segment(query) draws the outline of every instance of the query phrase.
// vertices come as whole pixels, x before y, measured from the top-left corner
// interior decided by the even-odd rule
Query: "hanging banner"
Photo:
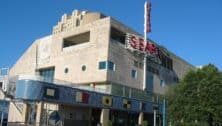
[[[157,55],[158,53],[158,47],[153,43],[149,41],[144,41],[143,37],[138,36],[133,34],[127,33],[126,38],[126,48],[133,51],[137,51],[143,53],[145,53],[151,55]]]

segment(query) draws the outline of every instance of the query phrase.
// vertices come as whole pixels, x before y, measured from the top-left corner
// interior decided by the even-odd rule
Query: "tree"
[[[204,123],[210,126],[214,124],[212,123],[218,122],[222,123],[222,72],[219,71],[214,65],[210,64],[200,69],[196,69],[191,71],[187,73],[183,79],[176,85],[171,88],[166,94],[168,102],[168,116],[169,122],[170,120],[173,125],[178,125],[178,123],[181,125],[199,125],[203,126],[205,124]]]

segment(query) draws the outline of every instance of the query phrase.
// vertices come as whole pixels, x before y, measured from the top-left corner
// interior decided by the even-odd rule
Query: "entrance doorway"
[[[98,126],[96,125],[100,123],[100,121],[101,109],[97,108],[92,108],[91,119],[91,126]]]
[[[138,124],[138,121],[139,113],[133,112],[125,111],[111,110],[110,113],[110,120],[111,120],[113,125],[116,126],[134,126]]]

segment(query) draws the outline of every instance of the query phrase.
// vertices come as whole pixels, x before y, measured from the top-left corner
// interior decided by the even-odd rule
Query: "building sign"
[[[143,38],[139,36],[137,36],[133,34],[127,33],[126,44],[126,48],[131,50],[134,51],[139,51],[139,52],[153,55],[157,55],[158,54],[158,50],[159,50],[157,46],[153,43],[149,41],[144,41],[144,38]]]
[[[173,69],[173,62],[168,51],[165,49],[164,49],[149,41],[144,41],[144,38],[141,37],[133,34],[127,33],[126,38],[126,48],[132,51],[136,51],[142,53],[150,55],[155,57],[158,58],[158,62],[160,62],[162,66],[171,70]]]

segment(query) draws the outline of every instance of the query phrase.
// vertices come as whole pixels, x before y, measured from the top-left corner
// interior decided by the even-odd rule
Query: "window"
[[[116,41],[120,43],[125,45],[125,33],[113,27],[111,27],[111,39]]]
[[[86,66],[84,64],[82,67],[82,71],[85,71],[86,70]]]
[[[3,82],[0,82],[0,88],[4,87],[3,86]]]
[[[71,112],[70,114],[70,119],[74,118],[73,117],[73,114]]]
[[[69,69],[67,68],[65,68],[64,72],[66,75],[69,71]]]
[[[115,69],[115,64],[113,62],[109,61],[108,62],[108,70],[110,70],[114,71]]]
[[[141,110],[144,111],[146,110],[146,103],[142,102],[141,105]]]
[[[99,70],[106,69],[106,61],[102,61],[100,62],[99,63]]]
[[[162,66],[171,70],[173,70],[173,60],[168,56],[164,54],[160,51],[159,52],[159,56],[158,56],[161,62],[161,64]]]
[[[85,43],[90,41],[90,32],[86,32],[84,33],[83,33],[76,35],[70,37],[64,38],[63,43],[63,48],[64,48],[77,45],[80,44]]]
[[[164,81],[162,80],[160,80],[160,87],[164,87]]]
[[[133,69],[131,72],[131,77],[134,79],[138,78],[137,77],[137,71]]]
[[[108,70],[115,71],[115,64],[113,62],[109,61],[102,61],[100,62],[99,63],[99,70],[108,69]]]
[[[146,78],[147,79],[146,82],[146,91],[149,92],[153,92],[154,80],[153,74],[151,73],[147,73]]]
[[[79,26],[80,24],[80,20],[78,18],[76,21],[76,26]]]
[[[42,69],[39,70],[40,76],[41,76],[45,79],[43,80],[49,81],[51,81],[49,82],[53,81],[54,77],[54,73],[55,69],[54,67],[50,68]]]

